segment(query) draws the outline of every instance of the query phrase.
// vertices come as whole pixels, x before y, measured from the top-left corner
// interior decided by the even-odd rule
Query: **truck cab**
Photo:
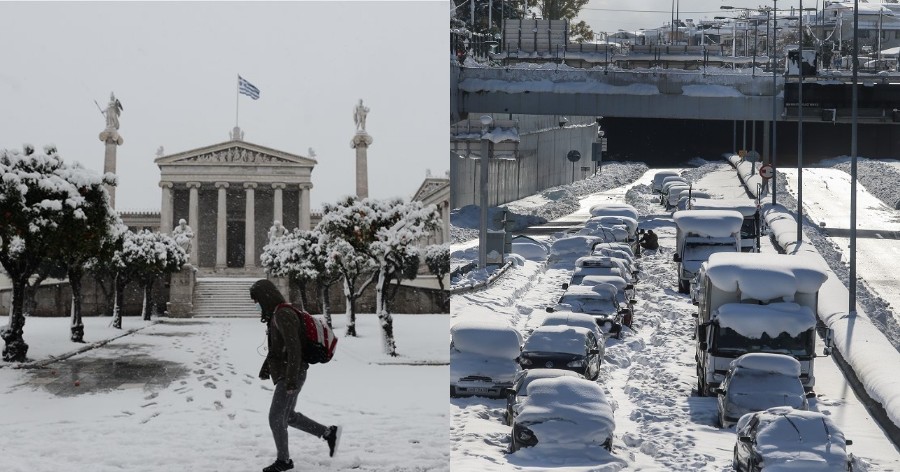
[[[691,281],[697,273],[701,265],[713,254],[721,252],[738,252],[740,248],[740,229],[743,222],[743,216],[738,212],[731,210],[686,210],[676,211],[673,217],[677,226],[676,239],[676,251],[672,259],[678,264],[677,270],[678,276],[678,290],[682,293],[688,293]]]
[[[761,223],[760,212],[758,203],[752,200],[740,199],[723,199],[697,198],[689,201],[689,208],[700,210],[732,210],[740,212],[743,216],[743,223],[740,230],[741,246],[741,252],[759,252],[760,245]]]

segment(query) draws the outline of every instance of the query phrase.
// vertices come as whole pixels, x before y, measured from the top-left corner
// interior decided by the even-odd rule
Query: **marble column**
[[[223,269],[227,267],[226,253],[227,245],[226,233],[227,229],[226,218],[227,208],[226,203],[227,189],[230,185],[226,182],[215,182],[215,186],[218,190],[217,224],[216,243],[216,269]]]
[[[299,200],[299,228],[306,231],[311,230],[310,203],[310,192],[312,187],[311,183],[307,184],[300,184],[299,189],[300,189]]]
[[[187,182],[186,185],[189,190],[189,211],[188,224],[194,232],[195,236],[194,240],[191,245],[190,258],[190,263],[195,266],[199,267],[198,250],[200,239],[198,236],[199,224],[199,201],[198,190],[201,186],[201,182]]]
[[[243,185],[246,192],[245,227],[245,268],[256,268],[255,230],[255,190],[257,187],[257,183],[251,182],[245,182]]]
[[[273,221],[273,225],[275,220],[279,221],[283,223],[283,199],[282,190],[287,186],[283,183],[272,183],[271,185],[274,190]]]
[[[363,199],[368,197],[367,164],[367,149],[373,143],[373,138],[364,130],[358,131],[351,142],[351,147],[356,150],[356,191],[358,199]]]
[[[160,181],[159,185],[162,191],[160,219],[160,233],[167,234],[171,234],[173,227],[173,182]]]

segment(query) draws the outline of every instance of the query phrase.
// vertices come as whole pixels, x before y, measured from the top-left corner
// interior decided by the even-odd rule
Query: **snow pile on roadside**
[[[900,202],[900,188],[897,184],[900,180],[900,171],[895,167],[876,160],[864,158],[858,158],[857,167],[857,179],[870,192],[891,208],[897,209]],[[817,167],[832,167],[850,173],[850,159],[847,155],[821,162]]]
[[[540,194],[532,196],[489,209],[489,220],[495,228],[499,228],[499,222],[502,218],[503,209],[508,210],[507,218],[516,222],[513,231],[519,231],[529,226],[543,223],[574,212],[580,208],[580,197],[626,185],[641,177],[648,169],[647,164],[636,162],[611,162],[603,165],[601,172],[584,180],[543,190]],[[451,213],[451,235],[453,242],[460,242],[478,237],[479,207],[475,205],[469,205],[460,209],[454,209]]]

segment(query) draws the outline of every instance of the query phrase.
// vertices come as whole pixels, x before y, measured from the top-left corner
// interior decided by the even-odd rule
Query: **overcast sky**
[[[582,9],[579,19],[583,19],[596,32],[615,32],[620,29],[633,31],[642,28],[653,29],[671,21],[673,4],[677,5],[680,19],[712,19],[716,16],[730,16],[734,14],[719,9],[723,6],[727,6],[756,9],[760,6],[773,6],[772,0],[637,0],[630,1],[614,0],[592,0]],[[799,0],[782,0],[777,2],[779,10],[799,7]],[[803,4],[804,8],[816,7],[816,0],[805,0]],[[818,5],[820,9],[824,1],[819,0]]]
[[[171,154],[225,141],[235,122],[237,73],[262,90],[259,101],[240,95],[240,125],[247,141],[305,156],[314,147],[319,163],[313,171],[312,209],[355,192],[355,151],[349,147],[354,134],[353,109],[361,97],[370,109],[366,125],[374,140],[368,155],[370,197],[412,196],[429,170],[441,177],[449,167],[447,133],[449,118],[446,2],[417,2],[131,3],[0,3],[0,116],[0,148],[20,148],[23,143],[57,145],[60,155],[102,173],[104,145],[97,136],[106,125],[93,100],[105,108],[112,90],[123,105],[120,132],[125,142],[118,150],[117,209],[160,209],[159,168],[153,163],[159,145]]]

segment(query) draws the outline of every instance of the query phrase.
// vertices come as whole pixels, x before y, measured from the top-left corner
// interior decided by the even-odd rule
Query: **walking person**
[[[290,426],[325,440],[329,448],[329,456],[333,457],[339,444],[341,428],[333,425],[327,427],[295,411],[297,399],[306,379],[308,364],[303,358],[303,344],[306,340],[301,336],[300,323],[296,313],[289,308],[278,306],[285,303],[285,299],[272,282],[261,278],[250,287],[250,295],[260,308],[261,320],[267,327],[268,354],[258,376],[264,380],[271,378],[275,386],[269,413],[269,422],[277,452],[277,459],[273,464],[264,468],[262,472],[280,472],[293,469],[294,465],[289,453],[287,426]]]

